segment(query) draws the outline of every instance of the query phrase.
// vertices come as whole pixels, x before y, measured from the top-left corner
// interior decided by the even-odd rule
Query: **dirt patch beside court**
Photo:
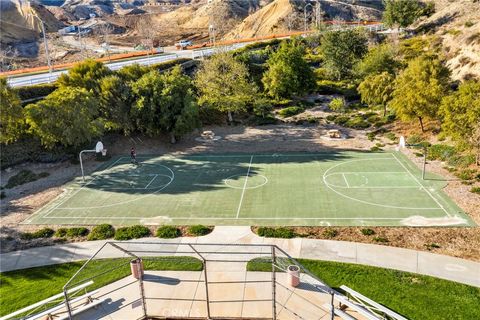
[[[298,236],[306,238],[356,242],[405,248],[424,251],[466,259],[480,262],[480,228],[460,228],[456,227],[450,228],[428,228],[406,227],[290,227]],[[253,232],[257,231],[259,227],[252,227]],[[369,235],[363,235],[362,230],[367,233],[374,233]]]

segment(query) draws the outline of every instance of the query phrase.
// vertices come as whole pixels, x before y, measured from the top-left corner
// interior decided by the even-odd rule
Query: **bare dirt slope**
[[[420,30],[436,34],[442,42],[447,59],[447,63],[452,72],[452,78],[460,80],[475,77],[480,78],[480,2],[471,0],[435,0],[435,8],[436,12],[430,17],[417,23],[415,27]]]
[[[315,2],[300,0],[274,0],[274,1],[244,19],[242,23],[231,31],[227,36],[228,38],[262,36],[274,33],[279,33],[298,30],[303,30],[305,18],[305,9],[307,13],[307,24],[313,23],[316,13],[314,8]],[[320,3],[320,13],[319,15],[322,20],[332,20],[332,19],[349,21],[356,20],[379,20],[382,14],[381,7],[372,7],[362,2],[356,4],[326,0]],[[311,8],[308,4],[312,5]]]
[[[7,44],[25,41],[32,41],[36,40],[41,30],[41,26],[37,18],[33,16],[37,16],[44,21],[47,32],[53,32],[58,30],[58,28],[62,27],[62,23],[57,20],[54,15],[49,12],[44,6],[25,1],[17,0],[2,0],[0,3],[0,40],[3,44]]]

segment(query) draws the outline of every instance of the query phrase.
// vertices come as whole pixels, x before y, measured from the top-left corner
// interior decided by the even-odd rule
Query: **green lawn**
[[[93,224],[108,223],[116,225],[147,224],[262,225],[318,225],[395,226],[416,225],[429,226],[440,225],[471,226],[475,224],[442,190],[446,183],[440,178],[429,174],[427,180],[422,180],[420,170],[401,153],[389,152],[368,152],[333,151],[326,153],[241,154],[170,156],[139,156],[140,166],[132,165],[129,157],[119,157],[105,164],[102,168],[86,178],[86,184],[79,178],[66,186],[66,192],[40,210],[25,222],[31,224]]]
[[[337,290],[341,285],[345,285],[366,296],[411,319],[433,320],[446,319],[480,319],[480,288],[475,287],[427,276],[393,270],[353,264],[313,260],[299,259],[300,263],[308,270],[327,284]],[[249,271],[271,271],[271,263],[252,261],[246,266]]]
[[[64,286],[67,282],[80,268],[85,261],[74,262],[12,271],[0,273],[0,315],[5,315],[42,300],[62,292]],[[130,268],[129,263],[130,259],[126,258],[119,259],[105,259],[93,261],[78,276],[77,280],[86,279],[105,271],[112,270],[105,274],[94,279],[94,284],[88,287],[89,292],[90,291],[130,275]],[[203,268],[202,262],[196,258],[188,257],[157,257],[153,258],[144,258],[144,270],[201,271]],[[74,283],[69,287],[75,287]]]

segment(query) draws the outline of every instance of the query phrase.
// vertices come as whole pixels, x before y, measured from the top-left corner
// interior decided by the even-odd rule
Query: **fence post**
[[[211,319],[210,308],[209,292],[208,287],[207,268],[207,260],[194,248],[192,244],[188,244],[191,249],[202,259],[203,264],[203,268],[205,281],[206,299],[207,315],[207,319]]]
[[[272,272],[272,320],[276,320],[276,262],[275,247],[273,244],[271,247]]]
[[[67,289],[64,288],[64,293],[66,309],[67,309],[68,317],[71,320],[72,320],[72,313],[71,308],[69,303],[68,292],[67,294]]]
[[[334,320],[335,316],[334,300],[334,293],[332,290],[331,295],[331,320]]]
[[[145,295],[143,281],[142,268],[142,264],[140,263],[138,263],[136,264],[137,272],[139,275],[139,280],[138,278],[139,284],[140,292],[142,303],[142,307],[144,315],[144,317],[147,317],[147,312]]]

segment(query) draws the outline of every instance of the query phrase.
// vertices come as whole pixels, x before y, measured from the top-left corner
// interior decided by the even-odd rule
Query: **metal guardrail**
[[[10,78],[8,80],[9,85],[13,87],[18,87],[22,86],[40,84],[45,83],[49,83],[53,82],[57,80],[61,74],[68,72],[68,69],[64,70],[61,70],[50,73],[26,76],[22,77]],[[163,62],[174,60],[178,58],[178,54],[166,54],[168,55],[155,56],[139,59],[117,62],[107,63],[106,65],[109,69],[113,70],[117,70],[125,66],[130,64],[137,63],[141,65],[150,65]]]
[[[61,74],[68,72],[68,69],[51,72],[53,73],[45,73],[20,77],[8,78],[7,82],[13,87],[17,87],[54,82],[59,78]],[[180,58],[179,54],[172,53],[158,56],[159,55],[138,59],[134,59],[125,61],[106,63],[107,67],[112,70],[117,70],[125,66],[137,63],[141,65],[146,65],[148,66],[153,64],[165,62]],[[192,50],[192,59],[197,59],[209,56],[215,54],[215,48],[208,48],[204,49]],[[237,49],[246,45],[247,44],[242,43],[221,47],[225,50],[232,50]]]

